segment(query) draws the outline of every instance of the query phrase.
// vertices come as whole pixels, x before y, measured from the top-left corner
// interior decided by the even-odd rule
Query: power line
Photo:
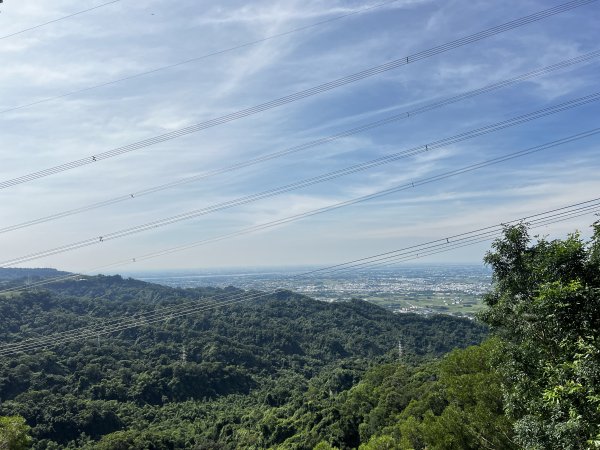
[[[103,322],[102,328],[105,332],[108,324],[112,325],[116,325],[120,327],[126,326],[128,328],[121,328],[124,329],[131,328],[130,324],[135,324],[136,327],[141,323],[148,323],[148,319],[155,319],[156,312],[146,313],[146,315],[136,316],[124,321],[121,319],[117,319],[107,322]],[[181,305],[176,305],[161,309],[160,312],[163,316],[167,313],[168,317],[173,317],[173,314],[181,314],[182,307],[194,306],[195,310],[198,306],[195,302],[188,302],[187,304]],[[568,205],[567,207],[559,208],[560,213],[553,216],[535,219],[535,222],[539,222],[544,221],[547,225],[547,222],[553,220],[553,217],[558,216],[564,216],[566,208],[571,208]],[[407,254],[408,258],[404,259],[413,259],[423,257],[424,255],[431,254],[440,253],[440,251],[435,252],[431,252],[423,254],[419,254],[413,255]],[[240,299],[240,296],[236,297],[240,300],[230,299],[227,303],[234,303],[248,299],[245,298],[246,294],[242,294]],[[67,331],[65,332],[59,333],[52,335],[54,338],[58,335],[67,335],[71,333]],[[600,205],[597,201],[595,205],[589,205],[588,208],[595,207],[597,209]],[[309,275],[314,272],[306,272],[296,276],[305,276]],[[459,248],[454,245],[447,248],[450,249]],[[558,217],[560,218],[554,221],[562,221],[564,217]],[[91,333],[98,335],[98,330],[96,330]],[[497,228],[502,225],[496,225],[492,226]],[[535,215],[530,217],[540,216],[540,214]],[[410,249],[414,247],[420,247],[418,246],[408,247]],[[401,249],[395,252],[403,252]],[[215,306],[220,306],[224,303],[222,303]],[[484,240],[492,239],[489,237]],[[512,222],[516,222],[518,220],[513,220]],[[207,307],[206,309],[211,309],[211,307]],[[114,327],[111,332],[115,331]],[[589,202],[582,202],[584,203],[590,203]],[[465,246],[464,243],[461,247]],[[480,240],[474,243],[480,242]],[[414,248],[412,252],[414,254]],[[85,327],[89,329],[91,327]],[[261,294],[264,295],[269,295],[267,294]],[[462,233],[466,235],[467,233]],[[567,214],[569,211],[566,211]],[[116,331],[122,330],[120,329]],[[517,219],[522,220],[524,219]]]
[[[247,293],[242,294],[227,301],[210,306],[197,306],[192,309],[187,308],[191,303],[184,305],[175,305],[170,307],[164,308],[159,311],[162,315],[156,316],[156,312],[149,313],[145,316],[140,316],[132,318],[128,323],[124,323],[121,318],[110,321],[110,325],[114,325],[120,328],[103,329],[103,334],[113,333],[119,331],[136,327],[140,325],[148,324],[158,322],[167,319],[179,317],[215,308],[221,306],[225,306],[243,301],[259,298],[285,290],[279,289],[269,293],[260,293],[252,297],[245,297]],[[441,249],[432,251],[428,250],[420,253],[413,251],[398,257],[393,262],[384,262],[384,265],[405,261],[413,260],[488,241],[494,238],[502,236],[501,229],[494,235],[489,233],[486,237],[480,238],[463,239],[461,243],[452,243]],[[559,213],[553,217],[548,217],[540,218],[528,223],[532,229],[533,228],[561,222],[577,217],[600,211],[600,203],[585,208],[581,208],[577,214],[568,211]],[[309,275],[312,272],[306,272],[303,274],[297,275],[291,278]],[[81,337],[93,337],[94,332],[98,335],[98,331],[93,331],[92,335],[80,336]],[[380,263],[369,266],[372,268],[383,264]],[[56,333],[62,335],[69,334],[68,332]],[[109,323],[103,322],[102,326],[106,327]],[[181,311],[182,306],[189,309]],[[505,226],[506,222],[497,226]],[[584,209],[587,211],[580,212]]]
[[[495,234],[489,234],[480,238],[466,239],[462,242],[458,243],[450,243],[446,248],[435,250],[427,251],[423,253],[416,253],[412,256],[400,257],[369,265],[369,270],[377,267],[388,266],[411,260],[419,259],[449,251],[490,241],[503,235],[499,232]],[[598,214],[600,211],[600,204],[597,207],[586,211],[575,214],[567,214],[555,220],[549,220],[537,222],[531,225],[530,228],[537,228],[559,223],[576,218],[586,216],[592,214]]]
[[[0,267],[7,267],[29,261],[74,250],[135,234],[224,209],[245,204],[260,199],[286,192],[357,171],[357,165],[348,168],[296,183],[250,196],[215,205],[199,210],[192,211],[106,234],[96,237],[12,259],[1,263]],[[600,132],[600,128],[596,128],[578,134],[481,162],[434,176],[414,181],[353,199],[287,218],[280,223],[295,220],[299,217],[306,217],[319,214],[400,191],[412,189],[418,186],[438,181],[537,152],[560,145],[592,136]],[[600,99],[600,93],[573,100],[529,114],[457,135],[451,138],[447,138],[407,151],[399,153],[358,165],[363,170],[396,160],[407,155],[413,155],[448,145],[505,128],[556,112],[575,105],[588,103],[591,98]],[[584,103],[578,103],[580,99],[585,99]]]
[[[223,306],[228,306],[245,301],[261,298],[284,291],[279,289],[272,292],[264,293],[251,293],[245,292],[227,300],[210,305],[199,305],[194,301],[155,310],[125,319],[115,319],[90,326],[54,334],[39,338],[31,338],[15,344],[7,344],[0,347],[0,355],[3,356],[23,351],[30,351],[49,346],[109,334],[184,316]],[[560,222],[571,218],[589,214],[600,210],[600,197],[592,200],[581,202],[533,215],[457,235],[461,237],[459,241],[450,242],[448,238],[443,238],[419,245],[408,247],[388,253],[396,253],[398,257],[397,261],[415,259],[485,241],[501,236],[502,230],[507,225],[526,222],[533,228]],[[341,266],[351,264],[353,262],[336,265],[314,271],[294,275],[293,278],[308,276],[317,272],[322,272],[334,271]],[[437,242],[447,242],[446,248],[431,250],[431,244]],[[359,261],[370,259],[376,262],[379,254],[371,257],[363,258]],[[220,297],[215,296],[208,299],[214,301]],[[416,253],[420,247],[424,253]],[[479,230],[489,230],[482,234]]]
[[[50,21],[28,28],[6,35],[0,36],[0,40],[8,38],[30,31],[61,21],[67,19],[104,7],[121,1],[122,0],[111,0],[113,1],[106,2],[90,8],[73,13]],[[6,112],[5,110],[1,112]]]
[[[521,156],[525,156],[525,152],[531,153],[551,147],[579,140],[597,133],[599,129],[596,129],[574,135],[509,155],[469,166],[450,172],[418,181],[417,184],[412,183],[376,193],[342,202],[280,219],[249,227],[233,232],[149,253],[103,265],[90,268],[87,273],[94,273],[98,271],[127,265],[187,250],[193,248],[272,228],[309,217],[320,214],[391,193],[395,191],[407,190],[429,182],[437,181],[451,176],[508,160]],[[18,292],[27,288],[34,288],[53,283],[78,278],[80,274],[70,274],[62,276],[45,279],[21,288],[9,288],[0,290],[0,294],[5,293]],[[458,236],[451,236],[452,240]]]
[[[434,102],[429,103],[423,106],[341,132],[337,134],[319,139],[228,166],[141,190],[98,202],[9,226],[0,229],[0,234],[44,223],[141,197],[182,185],[240,169],[319,146],[365,131],[405,119],[470,98],[534,78],[561,69],[577,64],[590,61],[600,56],[600,49],[576,57],[561,61],[555,64],[534,70],[518,76],[511,78]]]
[[[92,274],[101,270],[110,269],[156,258],[174,253],[180,252],[201,246],[275,227],[346,206],[362,201],[364,197],[359,198],[294,215],[264,223],[226,234],[164,249],[91,268],[84,273]],[[49,284],[79,278],[81,274],[71,274],[46,279],[18,288],[9,288],[0,290],[0,294],[7,293],[15,293],[30,288],[35,288]],[[592,133],[596,130],[591,130],[587,132],[577,134],[532,148],[531,150],[559,145],[588,137],[588,133]],[[586,207],[589,203],[600,200],[600,198],[574,204],[569,207]],[[331,267],[331,269],[365,261],[363,258]],[[463,236],[462,234],[445,237],[441,242],[445,243],[451,239],[455,241]],[[494,227],[484,227],[472,232],[478,232],[485,231]],[[557,212],[565,208],[558,208],[541,214]],[[478,165],[474,165],[459,170],[472,170]],[[385,256],[396,251],[379,254],[374,256]],[[518,220],[523,220],[539,216],[539,214]],[[310,275],[321,270],[316,270],[306,273]],[[494,164],[494,160],[490,160],[488,165]],[[425,244],[432,244],[438,241],[432,241]],[[506,155],[509,159],[514,156]],[[423,184],[429,180],[424,179]]]
[[[8,108],[0,111],[1,114],[56,100],[118,83],[180,66],[237,50],[305,30],[336,21],[392,4],[399,0],[392,0],[371,6],[358,9],[345,14],[311,24],[286,31],[224,49],[216,51],[186,60],[152,69],[95,85],[61,94],[18,106]]]
[[[169,254],[175,253],[211,243],[217,242],[229,238],[262,230],[307,217],[315,214],[314,210],[310,212],[274,221],[228,234],[205,240],[187,244],[143,255],[137,258],[125,260],[102,267],[91,269],[87,272],[89,273],[106,268],[113,267],[112,268],[159,257]],[[438,243],[445,244],[450,240],[455,241],[463,235],[447,236],[439,241],[432,241],[426,244]],[[48,284],[76,277],[79,275],[73,275],[69,277],[63,277],[52,280],[46,280],[39,282],[38,286],[42,284]],[[600,198],[572,205],[576,206],[596,201],[600,201]],[[362,259],[343,264],[344,265],[352,263],[359,263],[364,260]],[[305,273],[308,275],[319,272],[318,270]],[[491,227],[475,230],[477,232],[486,230]],[[376,256],[380,256],[396,252],[387,252]],[[15,292],[15,289],[7,289],[8,292]],[[552,212],[558,211],[563,208],[547,211]],[[26,289],[31,286],[24,286],[21,290]],[[595,204],[591,206],[595,209],[598,205]],[[327,211],[318,211],[319,214]],[[528,217],[519,220],[529,219]],[[1,294],[6,291],[0,291]],[[331,266],[334,268],[339,266]]]
[[[582,6],[592,3],[598,0],[575,0],[485,30],[390,62],[329,82],[242,110],[177,130],[100,153],[59,165],[0,182],[0,190],[13,186],[93,163],[163,142],[252,115],[349,84],[448,51],[546,18]]]
[[[556,140],[551,142],[517,152],[501,157],[479,163],[446,173],[402,185],[396,187],[346,201],[330,205],[325,207],[250,227],[230,233],[166,249],[100,266],[91,268],[88,272],[92,272],[121,266],[154,258],[200,246],[264,230],[315,215],[321,214],[336,209],[399,191],[417,187],[417,186],[490,165],[498,163],[541,150],[592,136],[597,133],[599,129],[593,129],[587,131]],[[71,279],[79,275],[66,275],[40,281],[29,286],[34,287],[54,282]],[[14,289],[5,289],[0,292],[14,292]]]
[[[584,211],[587,213],[590,209],[594,210],[600,207],[600,197],[597,198],[546,211],[536,214],[512,220],[508,224],[517,222],[521,222],[535,220],[535,221],[542,220],[544,216],[551,214],[556,217],[566,214],[577,213]],[[499,225],[492,225],[469,231],[447,236],[446,237],[409,247],[402,248],[401,252],[422,250],[424,246],[428,249],[454,242],[460,242],[464,239],[473,235],[482,236],[490,232],[494,232],[498,231]],[[307,272],[303,275],[308,276],[317,274],[325,269],[328,273],[340,270],[344,270],[349,267],[354,268],[370,263],[374,260],[378,261],[383,259],[392,258],[397,256],[398,250],[394,250],[366,257],[327,267],[323,269],[318,269]]]
[[[394,264],[407,260],[429,256],[443,252],[449,249],[461,248],[467,246],[488,241],[497,237],[502,234],[501,230],[489,230],[477,234],[452,240],[448,238],[436,244],[413,250],[402,255],[394,254],[376,258],[371,256],[368,261],[351,265],[352,266],[333,269],[326,273],[352,270],[365,266],[370,269],[377,267]],[[600,211],[600,201],[593,204],[573,210],[556,214],[550,222],[547,218],[536,219],[528,223],[535,227],[546,226],[550,224],[554,224],[575,218],[585,216]]]

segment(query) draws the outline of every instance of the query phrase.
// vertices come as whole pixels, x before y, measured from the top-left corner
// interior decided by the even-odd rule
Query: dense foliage
[[[486,297],[487,310],[482,317],[503,340],[503,349],[499,363],[505,384],[507,414],[515,421],[516,439],[524,448],[547,448],[578,449],[600,448],[600,227],[596,223],[592,239],[587,243],[576,233],[563,240],[539,239],[533,246],[525,225],[506,229],[504,239],[496,242],[485,260],[494,270],[495,290]]]
[[[600,443],[600,226],[596,223],[591,241],[586,242],[576,233],[563,240],[531,239],[524,224],[506,228],[504,237],[496,241],[485,259],[494,271],[494,290],[484,298],[487,307],[480,316],[497,336],[481,345],[453,352],[438,362],[412,369],[421,375],[420,382],[404,375],[406,368],[391,367],[386,375],[384,365],[371,372],[382,376],[374,383],[368,381],[374,376],[370,373],[350,393],[362,389],[370,412],[359,417],[362,449],[511,449],[598,449]],[[388,400],[401,398],[410,393],[410,402]],[[336,442],[321,443],[321,450],[325,450]]]
[[[24,418],[17,416],[12,417],[0,417],[0,449],[5,450],[24,450],[30,447],[31,439],[29,432],[30,427],[26,424]]]
[[[354,411],[366,411],[360,418],[361,450],[386,448],[411,449],[446,449],[451,450],[492,448],[509,450],[516,447],[512,439],[512,424],[504,414],[502,396],[499,377],[494,368],[494,360],[498,342],[491,340],[480,345],[454,351],[440,361],[413,368],[400,365],[381,366],[371,371],[360,384],[351,390],[348,397]]]
[[[294,405],[290,411],[296,424],[302,424],[302,428],[280,448],[295,448],[290,444],[313,443],[318,439],[323,439],[315,448],[323,450],[334,448],[342,449],[358,447],[362,450],[389,449],[450,449],[513,448],[511,423],[504,414],[499,379],[492,366],[496,343],[489,341],[479,346],[473,346],[463,350],[455,350],[444,359],[415,366],[399,362],[378,365],[367,372],[359,383],[347,390],[329,396],[322,394],[305,395],[303,400],[310,406]]]
[[[486,329],[470,320],[440,316],[429,318],[413,315],[395,315],[379,307],[360,301],[330,304],[287,292],[139,327],[110,336],[62,343],[37,352],[4,357],[0,360],[0,415],[24,417],[30,426],[36,449],[77,448],[122,449],[215,448],[263,448],[277,446],[288,448],[311,448],[323,439],[346,448],[360,444],[360,418],[346,402],[346,395],[371,365],[397,359],[397,343],[401,339],[411,362],[480,342]],[[107,320],[131,317],[134,313],[189,302],[212,305],[211,297],[229,298],[240,293],[237,289],[175,289],[127,279],[99,276],[53,284],[51,290],[13,294],[0,299],[0,341],[13,343],[25,338],[41,336]]]
[[[485,258],[494,271],[494,288],[484,299],[486,307],[480,318],[489,325],[494,335],[481,343],[487,331],[478,322],[445,316],[396,315],[363,301],[329,304],[287,292],[136,328],[98,339],[65,343],[32,354],[20,354],[0,360],[0,415],[11,416],[0,419],[0,442],[10,442],[16,450],[27,447],[30,425],[34,449],[265,449],[369,450],[556,449],[578,450],[600,448],[600,226],[588,243],[575,233],[564,240],[531,239],[524,225],[508,227]],[[52,286],[52,291],[30,292],[0,298],[0,339],[7,343],[105,320],[129,317],[136,312],[193,301],[211,306],[214,295],[223,300],[241,294],[237,289],[174,289],[116,277],[91,277]],[[397,343],[401,341],[406,352],[399,357]]]
[[[425,378],[411,391],[411,378],[400,379],[395,388],[372,398],[381,388],[394,382],[398,369],[392,371],[379,382],[369,384],[369,374],[354,390],[363,386],[373,407],[367,421],[363,421],[358,429],[374,436],[361,449],[473,449],[477,448],[570,449],[600,449],[600,226],[596,223],[591,241],[586,242],[576,233],[564,240],[530,239],[526,225],[506,227],[503,238],[496,241],[485,259],[494,271],[494,289],[484,299],[487,307],[481,315],[496,337],[479,346],[453,352],[438,363],[429,364],[429,372],[420,368]],[[414,391],[409,402],[399,402],[390,409],[386,400],[403,396]]]

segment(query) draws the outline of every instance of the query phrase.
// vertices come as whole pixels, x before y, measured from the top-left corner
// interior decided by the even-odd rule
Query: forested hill
[[[243,420],[243,415],[254,414],[257,428],[269,408],[281,408],[294,396],[303,395],[316,380],[331,392],[347,389],[373,364],[397,359],[398,341],[402,341],[408,359],[440,355],[452,349],[480,342],[485,334],[484,327],[468,320],[445,316],[396,315],[379,307],[359,300],[343,303],[324,303],[288,291],[247,301],[122,331],[115,335],[64,343],[41,351],[2,357],[0,361],[0,415],[22,415],[31,426],[36,448],[88,447],[117,448],[121,438],[124,448],[185,448],[191,441],[199,449],[206,442],[223,443],[223,429]],[[0,296],[0,341],[5,344],[109,320],[129,318],[134,314],[193,301],[200,305],[214,305],[214,296],[222,301],[240,294],[238,289],[175,289],[116,276],[81,277],[51,285],[40,291]],[[145,432],[165,440],[164,446],[144,447]],[[274,445],[290,436],[269,433]],[[208,414],[220,415],[200,424],[197,419]],[[173,415],[174,405],[179,405],[182,416]]]
[[[57,277],[70,274],[68,272],[60,271],[50,268],[0,268],[0,285],[7,284],[11,282],[20,281],[22,282],[27,280],[32,281],[41,279]]]

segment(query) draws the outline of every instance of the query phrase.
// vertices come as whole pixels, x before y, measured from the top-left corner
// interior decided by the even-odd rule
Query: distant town
[[[423,265],[421,266],[401,266],[373,269],[331,272],[322,275],[310,268],[303,268],[283,270],[279,269],[257,269],[205,270],[173,272],[133,273],[127,275],[146,281],[173,287],[189,288],[211,286],[223,287],[232,286],[247,290],[271,291],[278,289],[288,289],[324,301],[345,301],[354,298],[360,298],[390,309],[397,313],[408,313],[429,314],[438,313],[467,316],[473,316],[481,306],[481,296],[487,292],[492,284],[491,271],[482,265]]]

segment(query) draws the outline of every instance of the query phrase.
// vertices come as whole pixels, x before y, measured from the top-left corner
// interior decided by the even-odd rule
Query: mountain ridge
[[[406,360],[421,360],[441,355],[455,348],[479,343],[487,333],[485,327],[470,320],[447,316],[400,315],[361,300],[328,303],[288,291],[283,291],[227,306],[219,306],[212,297],[224,299],[243,293],[237,288],[172,288],[118,276],[95,276],[62,281],[39,290],[0,297],[0,340],[5,343],[46,336],[109,320],[128,319],[135,313],[150,312],[195,301],[208,307],[204,311],[120,331],[111,335],[70,341],[35,351],[0,358],[0,415],[22,415],[31,426],[37,448],[64,448],[75,443],[82,448],[115,433],[141,429],[155,422],[144,416],[146,410],[164,411],[177,404],[193,409],[242,400],[256,408],[264,400],[274,408],[299,389],[302,393],[315,378],[325,380],[332,392],[349,387],[373,364],[398,360],[398,342],[402,341]],[[235,408],[223,414],[234,414],[228,420],[239,421]],[[47,414],[48,409],[54,412],[52,422]]]

